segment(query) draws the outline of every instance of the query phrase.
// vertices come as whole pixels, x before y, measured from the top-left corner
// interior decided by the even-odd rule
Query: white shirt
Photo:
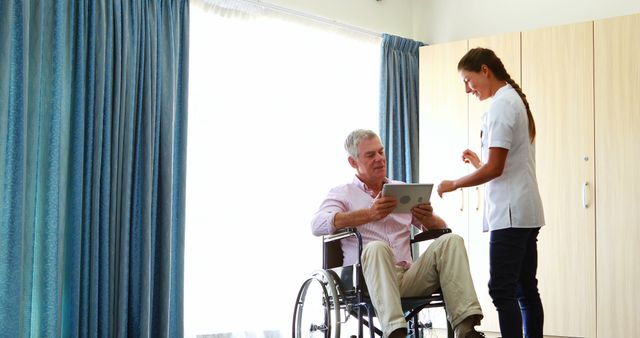
[[[538,188],[535,169],[535,145],[530,142],[529,138],[527,113],[523,101],[513,87],[508,84],[501,88],[495,93],[488,111],[484,114],[482,124],[482,159],[488,159],[489,148],[496,147],[508,149],[506,161],[502,175],[488,182],[485,188],[483,227],[484,231],[511,228],[536,228],[544,225],[544,217],[542,204]]]

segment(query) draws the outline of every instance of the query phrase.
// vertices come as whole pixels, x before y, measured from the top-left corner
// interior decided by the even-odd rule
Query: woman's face
[[[488,77],[488,67],[483,65],[480,72],[475,72],[463,70],[460,71],[460,75],[465,86],[465,90],[467,94],[472,94],[477,97],[481,101],[487,99],[493,95]]]

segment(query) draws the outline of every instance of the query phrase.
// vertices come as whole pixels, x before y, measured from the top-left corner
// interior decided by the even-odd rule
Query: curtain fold
[[[380,108],[380,134],[388,159],[388,176],[393,179],[409,182],[419,182],[419,157],[418,147],[419,143],[418,107],[419,59],[418,48],[424,44],[417,41],[383,33],[382,50]]]
[[[6,0],[0,6],[0,200],[0,333],[13,337],[179,337],[183,335],[183,304],[184,210],[187,108],[187,77],[189,4],[187,0],[162,1],[122,0],[41,1]]]

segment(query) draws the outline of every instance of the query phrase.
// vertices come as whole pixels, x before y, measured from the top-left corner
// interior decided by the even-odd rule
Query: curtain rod
[[[248,3],[248,4],[266,9],[273,10],[285,14],[330,25],[376,37],[382,37],[381,33],[376,32],[359,27],[316,15],[292,9],[271,3],[257,0],[234,0],[240,2]],[[215,4],[215,1],[200,0],[204,3],[211,3]]]

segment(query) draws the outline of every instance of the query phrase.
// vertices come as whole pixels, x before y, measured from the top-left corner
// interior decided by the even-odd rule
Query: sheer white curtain
[[[264,10],[243,15],[220,15],[221,11],[208,11],[199,6],[191,6],[190,64],[185,267],[185,336],[212,335],[219,337],[260,337],[289,335],[294,302],[301,283],[314,270],[321,266],[321,242],[310,233],[310,219],[330,187],[350,181],[353,174],[342,146],[343,140],[350,131],[357,128],[378,130],[379,108],[380,37]]]

